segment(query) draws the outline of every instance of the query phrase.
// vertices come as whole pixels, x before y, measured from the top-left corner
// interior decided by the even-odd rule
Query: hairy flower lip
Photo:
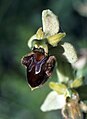
[[[26,56],[22,58],[22,64],[26,66],[27,68],[27,80],[30,86],[30,87],[34,88],[39,87],[39,86],[44,84],[52,74],[55,64],[55,60],[56,60],[54,56],[51,56],[43,54],[37,51],[36,51],[32,53],[31,54]]]

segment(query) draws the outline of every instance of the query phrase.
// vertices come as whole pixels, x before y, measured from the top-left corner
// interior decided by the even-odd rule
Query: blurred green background
[[[60,23],[63,29],[66,33],[67,35],[63,40],[71,42],[76,48],[78,52],[80,48],[87,48],[87,0],[75,0],[77,1],[71,0],[40,0],[0,0],[0,119],[57,119],[61,119],[59,111],[55,111],[47,112],[45,113],[41,112],[40,107],[44,100],[46,96],[50,90],[48,86],[48,82],[44,84],[44,86],[34,91],[31,91],[27,83],[26,78],[26,73],[25,69],[21,64],[21,60],[22,56],[26,54],[30,51],[27,45],[28,40],[36,31],[41,25],[41,14],[42,10],[50,8],[49,9],[51,10],[57,15],[60,21]],[[87,78],[87,65],[86,65],[83,70],[82,69],[83,73]],[[56,81],[56,76],[52,76],[49,80],[51,81],[52,80]],[[54,73],[55,75],[55,70]]]

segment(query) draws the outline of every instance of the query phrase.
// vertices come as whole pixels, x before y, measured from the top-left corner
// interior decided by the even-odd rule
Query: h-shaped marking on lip
[[[30,59],[29,59],[31,63],[29,65],[28,70],[29,68],[28,72],[31,72],[32,69],[35,65],[35,74],[36,74],[40,73],[42,65],[44,64],[47,58],[45,57],[41,60],[40,61],[36,61],[34,54]]]

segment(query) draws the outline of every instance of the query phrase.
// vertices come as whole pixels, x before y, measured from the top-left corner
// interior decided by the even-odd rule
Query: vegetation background
[[[63,29],[66,33],[67,34],[65,38],[63,40],[71,42],[75,47],[78,51],[82,48],[87,48],[87,0],[56,0],[0,0],[0,119],[59,119],[57,118],[62,119],[60,115],[59,111],[55,111],[47,112],[45,113],[41,112],[40,107],[44,100],[46,96],[50,90],[47,83],[52,80],[56,81],[56,75],[54,70],[54,74],[44,86],[34,91],[31,91],[27,83],[26,78],[26,73],[25,69],[21,64],[21,60],[22,56],[30,52],[30,50],[27,45],[28,40],[36,31],[40,26],[42,26],[41,20],[41,16],[42,10],[50,8],[49,9],[51,10],[57,15],[60,21],[60,23]],[[84,68],[81,70],[86,78],[87,78],[87,63]]]

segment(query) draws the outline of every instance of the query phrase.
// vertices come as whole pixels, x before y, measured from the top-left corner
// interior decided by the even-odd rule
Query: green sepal
[[[43,31],[45,34],[45,36],[51,36],[57,34],[59,31],[60,26],[59,28],[59,22],[58,18],[51,10],[47,9],[48,10],[43,10],[42,15],[42,21]]]

